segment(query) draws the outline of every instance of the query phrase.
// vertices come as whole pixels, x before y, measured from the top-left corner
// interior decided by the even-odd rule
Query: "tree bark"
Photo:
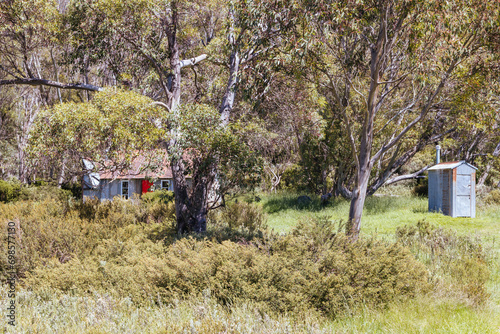
[[[185,173],[186,172],[184,157],[172,153],[179,144],[177,139],[180,129],[174,128],[171,131],[172,138],[167,145],[167,149],[172,156],[171,163],[175,201],[175,207],[177,223],[177,231],[179,235],[192,232],[202,233],[206,231],[206,219],[208,211],[208,190],[212,185],[215,173],[211,167],[209,171],[200,171],[195,166],[191,181],[192,179],[191,189],[189,189]],[[168,110],[176,115],[179,113],[180,100],[181,94],[181,68],[187,66],[192,66],[208,57],[204,54],[197,57],[185,60],[180,60],[179,47],[177,41],[178,15],[177,1],[172,1],[171,16],[165,26],[165,31],[168,38],[168,42],[170,54],[169,58],[171,75],[167,78],[167,82],[163,84],[167,89],[167,94],[168,102],[166,105]],[[156,69],[161,72],[161,69]]]
[[[61,188],[65,178],[65,172],[67,160],[67,155],[65,154],[63,158],[60,174],[58,180],[58,188]]]
[[[236,87],[238,76],[238,72],[240,64],[240,58],[239,53],[236,47],[232,52],[230,56],[230,74],[223,99],[220,108],[220,115],[221,125],[226,126],[229,122],[229,116],[234,104],[235,95]]]
[[[371,80],[367,103],[367,110],[365,114],[362,129],[359,152],[358,153],[358,162],[355,186],[352,196],[347,227],[347,235],[354,241],[358,240],[361,226],[361,220],[370,174],[373,164],[371,160],[371,153],[373,141],[373,131],[376,112],[380,105],[377,103],[379,92],[379,83],[381,68],[381,63],[384,51],[384,46],[387,34],[386,29],[387,22],[382,18],[381,20],[379,33],[376,44],[371,46],[371,53],[370,76]]]
[[[58,82],[50,80],[37,78],[16,78],[18,79],[4,80],[0,80],[0,86],[5,85],[20,85],[43,86],[47,86],[54,87],[60,89],[71,89],[87,91],[100,91],[103,89],[100,87],[88,84],[83,84],[79,83],[69,84]]]
[[[185,167],[183,157],[171,153],[178,146],[177,137],[179,129],[171,129],[171,139],[167,147],[168,152],[172,155],[171,160],[171,168],[173,176],[173,183],[175,202],[175,206],[178,234],[190,233],[193,229],[190,210],[191,206],[185,174]],[[162,84],[167,87],[168,108],[174,115],[178,115],[180,102],[181,90],[181,62],[179,54],[179,47],[177,42],[178,14],[177,1],[172,1],[171,16],[164,24],[165,32],[168,38],[169,54],[169,59],[171,75],[167,79],[167,83]],[[162,69],[157,68],[162,78],[163,76]]]
[[[347,226],[347,234],[353,242],[358,240],[361,227],[361,219],[365,202],[368,183],[371,168],[367,166],[365,168],[361,168],[358,174],[357,179],[358,183],[352,193],[352,197],[350,205],[348,225]]]

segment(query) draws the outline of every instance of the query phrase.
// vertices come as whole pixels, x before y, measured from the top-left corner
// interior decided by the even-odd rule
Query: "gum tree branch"
[[[17,78],[19,79],[4,80],[0,80],[0,86],[7,85],[21,85],[42,86],[46,86],[53,87],[61,89],[72,89],[88,91],[102,91],[102,87],[95,86],[90,84],[75,83],[69,84],[50,80],[35,78]]]

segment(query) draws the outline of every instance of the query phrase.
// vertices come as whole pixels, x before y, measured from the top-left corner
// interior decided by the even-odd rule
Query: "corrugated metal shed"
[[[454,217],[475,217],[475,211],[476,202],[475,195],[476,167],[464,161],[450,162],[440,163],[428,169],[428,195],[429,211],[439,212]]]

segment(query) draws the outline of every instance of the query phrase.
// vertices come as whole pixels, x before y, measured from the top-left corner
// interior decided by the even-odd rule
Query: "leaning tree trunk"
[[[26,183],[27,181],[27,175],[26,160],[25,155],[24,148],[20,148],[18,153],[19,165],[18,169],[19,179],[21,183]]]
[[[183,234],[193,232],[206,232],[206,208],[203,204],[205,200],[202,195],[196,198],[190,198],[190,192],[186,178],[185,173],[186,168],[182,156],[180,157],[173,154],[171,161],[171,168],[173,176],[173,184],[175,200],[175,208],[178,234]],[[172,74],[167,84],[169,91],[169,109],[176,115],[179,111],[181,88],[181,63],[175,31],[170,31],[169,37],[170,55],[170,66]],[[178,146],[177,137],[179,129],[172,129],[172,138],[168,146],[173,149]],[[198,190],[199,187],[194,177],[192,186]],[[175,17],[172,21],[176,21]]]
[[[368,183],[373,165],[371,158],[371,153],[373,141],[373,133],[375,117],[378,108],[377,103],[379,92],[379,80],[381,75],[382,67],[381,62],[384,50],[384,46],[386,35],[386,22],[382,20],[377,43],[371,47],[371,53],[370,76],[371,80],[367,103],[367,107],[362,128],[362,132],[358,154],[355,158],[357,162],[357,169],[355,187],[352,193],[347,229],[347,234],[351,240],[356,241],[359,237],[362,213],[367,192]]]
[[[182,234],[187,233],[191,231],[191,225],[189,220],[190,214],[189,209],[190,203],[189,199],[186,179],[184,173],[185,168],[182,160],[178,159],[172,159],[171,164],[171,168],[173,176],[173,185],[175,200],[175,209],[177,225],[177,230],[178,234]]]
[[[362,137],[362,142],[360,146],[360,152],[358,158],[359,163],[356,178],[356,182],[355,187],[352,192],[347,229],[347,233],[351,239],[351,240],[356,241],[359,237],[361,226],[361,220],[365,201],[367,193],[368,184],[372,167],[371,158],[370,154],[371,150],[373,133],[373,121],[371,122],[367,122],[367,128]]]
[[[366,197],[367,189],[370,173],[370,168],[363,168],[359,173],[358,179],[360,183],[356,185],[352,193],[352,197],[350,205],[348,227],[348,235],[350,236],[351,240],[355,241],[358,239],[361,227],[361,220],[365,201]]]
[[[235,48],[230,56],[230,74],[226,88],[225,94],[219,110],[220,114],[220,121],[222,126],[227,126],[232,108],[233,108],[235,97],[236,87],[238,76],[238,72],[241,60],[237,48]]]

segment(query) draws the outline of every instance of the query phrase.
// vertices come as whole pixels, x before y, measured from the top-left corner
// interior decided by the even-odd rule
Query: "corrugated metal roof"
[[[147,168],[148,164],[144,156],[138,156],[132,163],[130,169],[121,171],[116,171],[112,172],[110,171],[100,172],[100,179],[143,179],[147,178],[170,179],[172,178],[172,172],[168,161],[165,155],[162,165],[164,166],[155,171],[152,171]]]
[[[470,167],[476,170],[478,169],[478,168],[470,164],[465,161],[456,161],[452,162],[446,162],[440,163],[429,168],[428,170],[441,170],[454,169],[462,165],[463,164],[465,164]]]

